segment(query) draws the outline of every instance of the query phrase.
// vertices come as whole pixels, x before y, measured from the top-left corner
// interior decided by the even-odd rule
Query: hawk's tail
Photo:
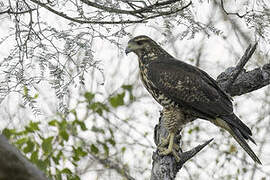
[[[247,143],[246,140],[250,140],[255,144],[256,144],[254,140],[251,137],[252,134],[250,129],[235,115],[234,114],[230,114],[232,115],[223,116],[219,118],[223,120],[223,122],[225,121],[224,125],[227,126],[222,128],[224,128],[228,131],[239,144],[248,154],[254,161],[260,164],[262,164],[259,159]]]

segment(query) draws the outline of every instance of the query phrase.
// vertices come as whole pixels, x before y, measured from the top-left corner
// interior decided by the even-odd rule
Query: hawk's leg
[[[171,139],[172,135],[169,134],[166,138],[161,138],[161,142],[158,146],[158,148],[159,150],[164,149],[168,146],[172,138]],[[178,151],[180,150],[180,148],[178,144],[173,143],[173,148]],[[174,137],[176,135],[174,133],[170,133],[173,134]]]
[[[184,122],[184,116],[180,110],[178,109],[171,108],[167,109],[164,108],[163,111],[163,122],[165,126],[169,133],[169,134],[166,138],[162,139],[161,138],[161,142],[158,146],[159,154],[164,156],[167,155],[172,154],[175,158],[177,162],[181,161],[178,155],[178,152],[180,149],[179,145],[175,143],[175,136],[177,131]]]

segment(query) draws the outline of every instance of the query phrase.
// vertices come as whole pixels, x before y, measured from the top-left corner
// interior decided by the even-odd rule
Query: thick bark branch
[[[2,135],[0,135],[0,179],[10,179],[31,180],[48,180],[42,172],[25,158],[15,147],[9,144],[7,139]]]
[[[247,71],[243,68],[254,52],[256,48],[257,42],[254,46],[249,46],[240,60],[236,67],[230,67],[228,68],[218,76],[217,81],[221,88],[225,90],[228,94],[232,96],[241,95],[258,89],[270,84],[270,63],[266,64],[261,68],[257,68],[251,71]],[[151,176],[151,180],[173,180],[178,172],[182,167],[186,161],[190,159],[212,141],[212,139],[203,144],[196,147],[187,152],[183,152],[180,149],[179,156],[183,159],[178,163],[176,162],[173,156],[160,156],[157,151],[153,153],[152,159],[153,159]],[[162,137],[167,137],[168,133],[165,128],[162,124],[163,119],[161,114],[159,123],[155,128],[155,133],[154,138],[156,146],[159,144]],[[181,136],[180,138],[176,138],[175,143],[180,143]],[[180,133],[180,129],[178,133]]]
[[[232,96],[237,96],[251,92],[261,88],[270,84],[270,63],[267,64],[266,64],[261,68],[257,68],[250,71],[246,71],[244,68],[242,71],[236,79],[231,86],[227,86],[227,83],[230,78],[230,76],[234,73],[236,68],[235,67],[231,67],[226,69],[224,73],[223,71],[217,78],[218,83],[222,89],[226,89],[226,92]]]

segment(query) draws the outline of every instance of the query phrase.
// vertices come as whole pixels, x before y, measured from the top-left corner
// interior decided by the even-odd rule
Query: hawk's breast
[[[173,107],[177,106],[175,102],[170,98],[169,98],[162,93],[161,91],[156,88],[154,84],[153,84],[148,76],[148,72],[147,64],[145,65],[140,64],[140,76],[143,83],[145,87],[148,91],[159,104],[166,108],[167,107]]]

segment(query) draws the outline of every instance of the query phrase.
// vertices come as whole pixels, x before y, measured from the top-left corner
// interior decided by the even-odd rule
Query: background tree
[[[176,57],[190,63],[201,67],[215,77],[238,61],[251,42],[258,41],[257,51],[245,67],[249,70],[260,67],[262,77],[269,80],[269,18],[269,2],[261,0],[253,1],[246,0],[236,1],[182,1],[178,0],[118,1],[111,0],[97,1],[82,0],[78,1],[66,0],[50,1],[30,0],[0,1],[0,44],[1,48],[0,53],[1,88],[0,92],[1,110],[1,127],[2,131],[26,156],[49,176],[55,179],[87,179],[96,177],[100,179],[122,178],[131,179],[148,179],[151,175],[151,157],[155,147],[153,139],[153,129],[158,120],[160,107],[156,105],[138,81],[138,69],[134,56],[127,57],[123,56],[126,43],[131,37],[141,34],[149,35]],[[235,98],[236,113],[251,127],[258,145],[253,148],[262,161],[263,166],[258,166],[248,159],[243,151],[234,144],[233,140],[222,131],[204,122],[196,121],[182,130],[182,149],[187,150],[215,136],[215,139],[208,148],[187,162],[178,175],[183,179],[262,179],[269,176],[268,154],[269,139],[267,135],[269,126],[269,86],[254,92]],[[227,73],[234,72],[228,69]]]

